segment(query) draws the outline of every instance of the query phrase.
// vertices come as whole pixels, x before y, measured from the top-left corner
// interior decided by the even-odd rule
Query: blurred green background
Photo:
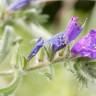
[[[81,20],[81,24],[87,17],[87,22],[83,31],[79,37],[78,39],[88,32],[91,29],[96,29],[96,4],[95,0],[55,0],[51,0],[49,1],[44,2],[40,4],[43,5],[43,9],[41,13],[42,14],[47,14],[49,17],[47,21],[39,25],[35,25],[30,26],[30,29],[26,30],[27,29],[23,27],[26,26],[19,22],[18,25],[15,26],[16,33],[24,39],[21,45],[23,49],[24,54],[28,54],[33,46],[31,45],[29,41],[30,41],[34,38],[40,37],[41,36],[46,39],[50,38],[50,34],[56,34],[56,33],[64,31],[69,20],[73,15],[79,16]],[[64,64],[57,64],[53,65],[54,67],[54,75],[52,80],[50,80],[45,76],[40,74],[39,69],[26,73],[26,75],[22,78],[21,82],[16,90],[16,95],[14,96],[96,96],[96,85],[94,84],[89,83],[88,87],[87,88],[83,86],[84,87],[80,87],[80,85],[75,79],[71,72],[65,69],[63,65]],[[42,34],[42,30],[45,32],[46,30],[48,31],[47,33],[43,33]],[[2,30],[0,31],[1,35],[2,35]],[[0,66],[0,69],[2,69],[2,66]],[[34,30],[31,32],[32,28]],[[26,32],[28,31],[29,33]],[[37,33],[40,32],[41,32],[41,33]],[[2,1],[4,0],[0,0]],[[36,22],[38,23],[38,21]],[[19,26],[20,25],[22,26]],[[27,51],[24,51],[25,50]]]

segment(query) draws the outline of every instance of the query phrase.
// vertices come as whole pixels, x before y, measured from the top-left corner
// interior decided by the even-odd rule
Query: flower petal
[[[70,21],[65,31],[65,34],[68,40],[68,44],[69,43],[73,40],[79,35],[83,28],[80,24],[79,26],[78,19],[78,17],[74,16],[73,16]]]
[[[91,30],[89,33],[76,43],[71,50],[72,54],[77,55],[83,56],[84,57],[88,57],[94,59],[96,59],[96,30]]]
[[[66,45],[66,38],[64,32],[62,32],[58,34],[52,37],[52,38],[45,42],[45,46],[47,44],[51,44],[53,52],[54,51],[55,52],[65,47]]]
[[[14,2],[9,6],[8,10],[13,11],[15,11],[22,8],[30,3],[31,0],[18,0]]]
[[[36,55],[39,50],[43,45],[44,44],[44,40],[41,38],[39,38],[36,43],[34,48],[33,48],[31,52],[28,56],[27,60],[30,61],[31,58]]]

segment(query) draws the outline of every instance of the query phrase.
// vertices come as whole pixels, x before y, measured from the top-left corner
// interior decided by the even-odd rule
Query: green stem
[[[49,65],[50,63],[47,62],[45,65],[44,63],[33,66],[25,70],[25,71],[29,71],[41,68]]]
[[[51,64],[56,64],[58,62],[63,62],[61,61],[65,59],[63,58],[59,58],[61,59],[57,59],[55,60],[50,62],[46,62],[46,64],[43,63],[39,64],[38,64],[27,69],[24,70],[26,71],[30,71],[44,67],[45,67]]]

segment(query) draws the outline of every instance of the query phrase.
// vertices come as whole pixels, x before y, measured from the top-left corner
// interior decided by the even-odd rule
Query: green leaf
[[[93,60],[93,61],[89,58],[84,58],[86,57],[82,58],[84,57],[81,57],[77,58],[75,63],[74,66],[75,74],[78,76],[76,76],[79,81],[81,81],[79,80],[83,81],[83,83],[89,82],[87,81],[94,81],[92,80],[96,79],[96,61]],[[86,81],[87,82],[85,82],[85,81]]]
[[[78,62],[74,64],[74,69],[76,70],[73,70],[73,74],[74,74],[77,81],[83,85],[87,85],[88,81],[87,74],[84,73],[82,69],[80,61],[78,64]]]
[[[13,80],[12,80],[10,84],[9,82],[9,84],[5,86],[0,88],[0,94],[5,94],[3,95],[7,94],[6,95],[13,93],[17,86],[19,82],[20,78],[19,72],[16,70],[15,69]]]
[[[86,72],[90,77],[91,78],[96,79],[96,62],[90,61],[92,62],[85,62],[85,65],[84,63],[83,68],[84,72]]]
[[[14,36],[12,27],[8,26],[6,26],[3,36],[1,40],[2,45],[1,43],[0,54],[0,62],[2,62],[7,55],[12,46],[12,44]]]

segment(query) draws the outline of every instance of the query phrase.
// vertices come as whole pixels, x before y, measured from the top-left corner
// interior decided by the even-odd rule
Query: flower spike
[[[66,47],[66,45],[67,45],[73,40],[77,38],[75,37],[79,37],[78,36],[81,32],[83,28],[82,26],[78,24],[78,17],[74,16],[73,16],[70,21],[68,25],[66,30],[64,31],[66,32],[62,32],[57,34],[50,39],[44,42],[43,43],[41,38],[41,40],[42,44],[41,42],[38,48],[38,40],[34,48],[28,58],[31,58],[27,60],[29,60],[34,56],[36,55],[39,50],[42,46],[51,45],[52,51],[54,53],[55,53],[61,49]]]

